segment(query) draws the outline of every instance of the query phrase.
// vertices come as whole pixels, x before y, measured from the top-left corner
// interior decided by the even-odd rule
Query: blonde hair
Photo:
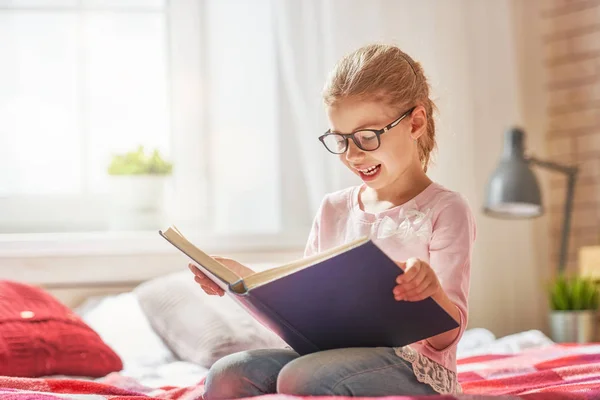
[[[435,123],[433,117],[433,113],[436,108],[434,103],[429,97],[430,88],[421,65],[394,45],[372,44],[360,48],[343,57],[336,65],[328,78],[323,91],[323,98],[325,105],[330,106],[349,98],[368,99],[372,101],[380,101],[396,109],[401,112],[410,107],[420,105],[424,106],[427,116],[426,134],[418,138],[418,153],[422,168],[426,173],[430,160],[430,156],[436,145],[435,136]]]

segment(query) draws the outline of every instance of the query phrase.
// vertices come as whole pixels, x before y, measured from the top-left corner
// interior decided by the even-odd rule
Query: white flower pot
[[[110,228],[117,230],[137,230],[156,229],[162,227],[165,211],[165,192],[168,176],[160,175],[112,175],[110,179]]]
[[[559,343],[588,343],[594,341],[595,337],[595,311],[589,310],[582,311],[552,311],[550,315],[550,324],[552,340]]]

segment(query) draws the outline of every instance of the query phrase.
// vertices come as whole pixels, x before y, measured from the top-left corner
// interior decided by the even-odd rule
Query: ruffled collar
[[[411,241],[416,239],[423,243],[429,243],[433,231],[432,212],[430,208],[421,208],[420,204],[436,186],[435,182],[431,184],[412,199],[401,205],[396,206],[378,213],[372,213],[366,212],[360,208],[358,196],[363,186],[356,186],[351,197],[351,206],[354,216],[358,218],[362,223],[371,225],[371,237],[379,240],[394,237],[403,241]]]

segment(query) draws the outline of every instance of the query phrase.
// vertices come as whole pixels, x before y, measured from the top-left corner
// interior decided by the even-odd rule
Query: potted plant
[[[143,146],[139,146],[136,151],[113,155],[107,170],[110,177],[111,228],[124,230],[139,229],[154,229],[161,223],[164,212],[164,204],[167,179],[172,174],[172,164],[164,159],[156,148],[150,153],[146,153]]]
[[[567,277],[561,273],[550,285],[549,291],[551,311],[550,317],[551,337],[556,342],[586,343],[595,340],[595,320],[599,299],[599,294],[597,285],[593,279],[579,276]]]

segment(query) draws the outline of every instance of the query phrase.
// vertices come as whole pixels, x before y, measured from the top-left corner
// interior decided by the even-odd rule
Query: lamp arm
[[[576,173],[568,173],[566,200],[564,208],[564,215],[562,232],[561,237],[561,244],[559,264],[559,271],[561,274],[565,270],[567,261],[569,236],[573,206],[573,202],[575,183],[577,175]]]
[[[533,157],[529,157],[525,159],[529,163],[551,170],[562,173],[567,175],[567,182],[566,199],[564,209],[563,225],[561,235],[561,244],[559,256],[558,267],[559,273],[563,273],[566,267],[568,252],[571,221],[575,185],[579,168],[575,166],[567,166],[547,161],[543,161]]]
[[[528,163],[542,167],[547,169],[566,174],[577,174],[578,170],[578,167],[555,163],[556,162],[546,161],[540,160],[534,157],[526,157],[525,159]]]

